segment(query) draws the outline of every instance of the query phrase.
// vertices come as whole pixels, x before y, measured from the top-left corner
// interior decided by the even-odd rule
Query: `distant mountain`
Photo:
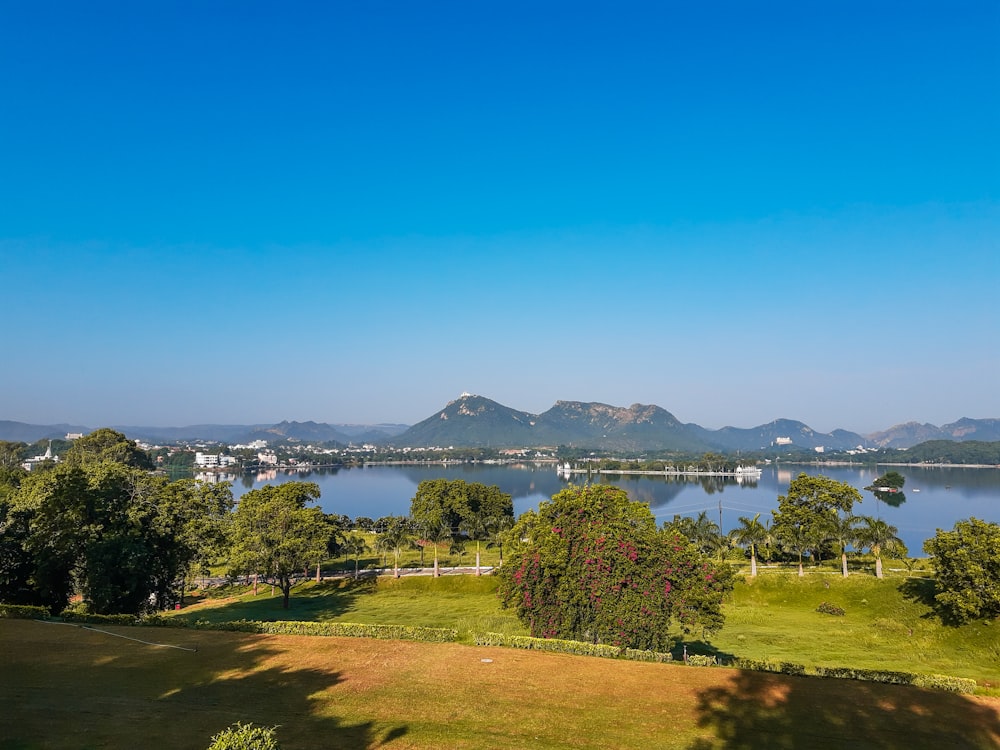
[[[274,425],[227,425],[207,424],[178,427],[159,427],[116,425],[110,426],[132,439],[152,443],[202,442],[232,444],[246,443],[258,439],[267,440],[272,443],[287,442],[356,444],[385,442],[409,429],[407,425],[395,424],[359,425],[334,425],[312,422],[293,422],[285,421]],[[10,421],[0,421],[0,440],[31,443],[44,439],[64,438],[67,433],[91,433],[94,428],[76,425],[34,425]]]
[[[536,445],[533,427],[536,417],[525,412],[517,411],[486,398],[464,393],[460,398],[452,401],[435,414],[416,424],[390,441],[392,445],[400,447],[506,447]]]
[[[203,424],[180,427],[156,427],[115,425],[111,427],[132,439],[152,443],[203,442],[214,442],[227,444],[240,443],[248,435],[259,429],[266,429],[266,425],[228,425]]]
[[[839,450],[851,449],[869,443],[865,438],[855,433],[837,429],[834,433],[819,433],[801,422],[785,419],[778,419],[767,424],[752,428],[724,427],[716,431],[703,430],[703,439],[715,449],[725,452],[740,451],[753,451],[790,446],[797,448]]]
[[[130,438],[154,443],[209,442],[236,444],[262,439],[272,443],[284,442],[392,445],[398,447],[525,447],[558,446],[640,453],[646,451],[718,452],[757,451],[775,448],[843,450],[858,447],[908,448],[931,440],[1000,442],[1000,419],[962,419],[940,426],[910,422],[865,436],[842,429],[820,434],[801,422],[782,418],[753,428],[724,427],[714,431],[692,423],[683,423],[660,406],[637,404],[625,408],[596,402],[558,401],[547,411],[538,415],[516,410],[481,396],[463,394],[435,414],[410,427],[392,423],[369,425],[285,421],[272,425],[196,425],[181,427],[114,426]],[[27,442],[64,437],[68,433],[90,433],[92,428],[69,424],[35,425],[12,421],[0,421],[0,440]]]
[[[0,440],[15,442],[33,443],[40,440],[65,438],[66,434],[73,433],[90,433],[92,429],[82,426],[65,424],[47,425],[36,425],[13,421],[0,420]]]
[[[686,452],[756,450],[779,446],[811,449],[822,446],[831,450],[854,448],[867,442],[861,435],[841,430],[834,434],[817,433],[801,422],[778,420],[755,428],[743,429],[728,427],[715,431],[680,422],[674,415],[658,406],[635,404],[627,408],[598,403],[559,400],[550,410],[538,415],[518,411],[481,396],[464,394],[440,411],[390,441],[394,446],[485,447],[561,446],[630,452],[673,450]]]
[[[701,440],[698,427],[681,423],[674,415],[658,406],[635,404],[627,408],[611,406],[606,404],[571,401],[557,401],[552,408],[537,417],[535,425],[536,444],[566,445],[571,447],[598,448],[623,451],[663,450],[707,450],[709,446]]]
[[[987,442],[1000,440],[1000,419],[978,419],[962,418],[954,422],[939,427],[926,423],[909,422],[893,426],[884,431],[871,434],[867,437],[880,448],[909,448],[921,443],[940,440],[957,441],[977,440]]]

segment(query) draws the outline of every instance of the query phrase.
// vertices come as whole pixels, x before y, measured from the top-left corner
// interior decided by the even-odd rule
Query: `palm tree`
[[[756,550],[758,546],[766,544],[770,535],[769,529],[763,524],[759,522],[760,512],[751,519],[744,517],[739,518],[740,526],[730,532],[730,538],[739,546],[749,546],[751,554],[751,577],[757,577],[757,563]]]
[[[865,526],[859,529],[859,538],[861,543],[870,549],[876,560],[876,577],[882,579],[883,575],[881,555],[883,551],[903,556],[907,555],[907,549],[904,542],[898,536],[898,529],[882,520],[868,517],[860,517]]]
[[[842,576],[846,578],[848,574],[846,547],[850,545],[856,545],[859,541],[859,530],[857,525],[861,519],[857,516],[849,514],[842,517],[833,509],[833,517],[829,520],[828,530],[830,538],[838,544],[841,550]]]
[[[497,567],[502,567],[503,563],[503,541],[506,533],[513,528],[514,520],[511,516],[503,515],[492,517],[489,522],[486,549],[497,547],[499,551],[499,563]]]
[[[355,534],[351,534],[345,538],[340,547],[346,556],[353,556],[355,561],[354,579],[357,580],[359,573],[359,557],[366,552],[370,551],[370,548],[363,537]]]
[[[481,575],[481,553],[480,544],[482,540],[488,538],[490,531],[490,526],[492,519],[486,513],[479,511],[462,521],[460,528],[468,533],[469,538],[476,541],[476,576]]]
[[[706,511],[701,511],[695,519],[678,515],[675,515],[669,525],[673,526],[677,531],[689,539],[704,555],[723,548],[723,539],[719,526],[708,518]]]
[[[433,575],[435,578],[440,576],[439,567],[439,547],[443,541],[452,539],[452,528],[444,521],[437,523],[427,523],[423,529],[423,537],[422,542],[430,544],[434,549],[434,570]]]
[[[399,559],[402,548],[411,542],[413,538],[410,528],[409,519],[401,516],[397,517],[393,516],[389,518],[385,531],[379,535],[375,545],[382,551],[389,550],[394,553],[394,577],[399,578]]]
[[[798,557],[798,573],[799,577],[804,577],[803,560],[804,552],[813,546],[814,537],[809,528],[800,523],[779,525],[774,528],[774,534],[782,545],[797,553]]]

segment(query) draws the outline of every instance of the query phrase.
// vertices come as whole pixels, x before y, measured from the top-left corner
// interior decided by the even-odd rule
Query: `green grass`
[[[934,616],[930,604],[934,586],[930,580],[896,574],[881,580],[859,572],[844,580],[839,574],[810,572],[801,579],[792,572],[767,570],[755,579],[746,577],[738,583],[725,607],[726,627],[709,637],[687,637],[688,652],[799,663],[808,666],[852,667],[950,675],[977,679],[987,694],[1000,695],[1000,623],[946,627]],[[510,611],[499,608],[495,577],[454,576],[420,576],[307,583],[293,589],[289,611],[281,609],[281,598],[262,585],[256,598],[247,588],[231,589],[232,598],[206,600],[175,614],[184,618],[217,621],[244,619],[267,620],[321,620],[457,628],[466,642],[472,632],[492,631],[519,635],[527,632]],[[823,600],[845,609],[843,618],[820,613],[815,610]]]
[[[711,639],[711,646],[719,651],[750,658],[797,662],[809,666],[838,666],[945,674],[972,678],[993,687],[1000,686],[1000,623],[976,623],[947,628],[934,616],[929,602],[934,590],[932,580],[894,576],[881,580],[860,573],[845,579],[838,575],[808,574],[802,579],[791,573],[766,573],[737,585],[726,608],[726,627]],[[845,609],[843,618],[816,612],[816,606],[825,601]]]
[[[305,583],[293,588],[289,610],[283,609],[280,592],[261,585],[255,597],[251,587],[227,587],[223,591],[230,596],[219,597],[220,590],[196,605],[169,614],[191,620],[199,619],[215,622],[244,619],[263,620],[333,621],[376,624],[394,624],[427,627],[458,628],[461,637],[467,640],[470,633],[487,631],[514,634],[528,634],[512,612],[500,610],[496,594],[497,579],[490,576],[450,575],[437,578],[425,576],[367,578],[356,581],[349,579]]]

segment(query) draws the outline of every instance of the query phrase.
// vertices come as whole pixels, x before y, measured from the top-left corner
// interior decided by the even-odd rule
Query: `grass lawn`
[[[929,602],[934,590],[931,580],[901,576],[882,579],[856,573],[845,579],[836,574],[810,572],[804,577],[772,570],[737,583],[730,601],[725,604],[726,624],[721,631],[705,639],[688,637],[689,652],[794,662],[808,666],[854,667],[952,675],[977,679],[986,693],[1000,696],[1000,623],[945,627],[933,616]],[[219,621],[245,619],[325,620],[457,628],[464,637],[473,632],[528,633],[511,612],[500,609],[495,595],[496,579],[490,576],[445,576],[435,579],[425,575],[358,582],[340,580],[304,584],[293,589],[290,610],[282,610],[280,594],[272,596],[269,587],[261,587],[257,597],[240,587],[238,596],[204,600],[177,613],[180,617]],[[815,608],[824,601],[840,606],[847,612],[843,618],[819,613]]]
[[[627,662],[458,644],[428,644],[360,639],[275,636],[149,628],[91,628],[0,619],[0,749],[5,750],[90,750],[100,748],[206,748],[212,735],[237,720],[276,726],[284,750],[347,749],[592,749],[641,748],[703,750],[718,748],[995,748],[1000,746],[1000,700],[896,686],[763,674],[726,669]],[[107,633],[199,650],[195,652],[140,644]]]

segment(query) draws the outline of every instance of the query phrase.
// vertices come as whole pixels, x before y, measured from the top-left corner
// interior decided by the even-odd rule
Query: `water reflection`
[[[571,484],[581,485],[589,481],[621,487],[635,500],[648,503],[660,523],[676,515],[695,516],[704,510],[721,517],[721,526],[727,531],[737,526],[740,518],[760,513],[765,521],[777,506],[777,496],[787,494],[789,484],[800,473],[825,476],[848,483],[862,492],[863,502],[855,507],[855,513],[880,517],[899,529],[899,534],[913,554],[919,554],[924,540],[934,535],[936,528],[950,529],[957,520],[973,516],[989,521],[1000,521],[1000,470],[932,467],[895,467],[906,479],[906,493],[892,493],[893,497],[880,498],[864,490],[882,474],[875,466],[768,465],[757,481],[740,481],[733,477],[663,475],[583,474],[560,475],[553,463],[506,465],[463,464],[455,465],[402,465],[312,470],[307,474],[272,470],[242,477],[233,488],[236,496],[254,487],[288,481],[314,481],[321,487],[320,503],[325,512],[375,518],[408,513],[411,500],[420,481],[441,478],[495,485],[512,495],[518,516]]]

